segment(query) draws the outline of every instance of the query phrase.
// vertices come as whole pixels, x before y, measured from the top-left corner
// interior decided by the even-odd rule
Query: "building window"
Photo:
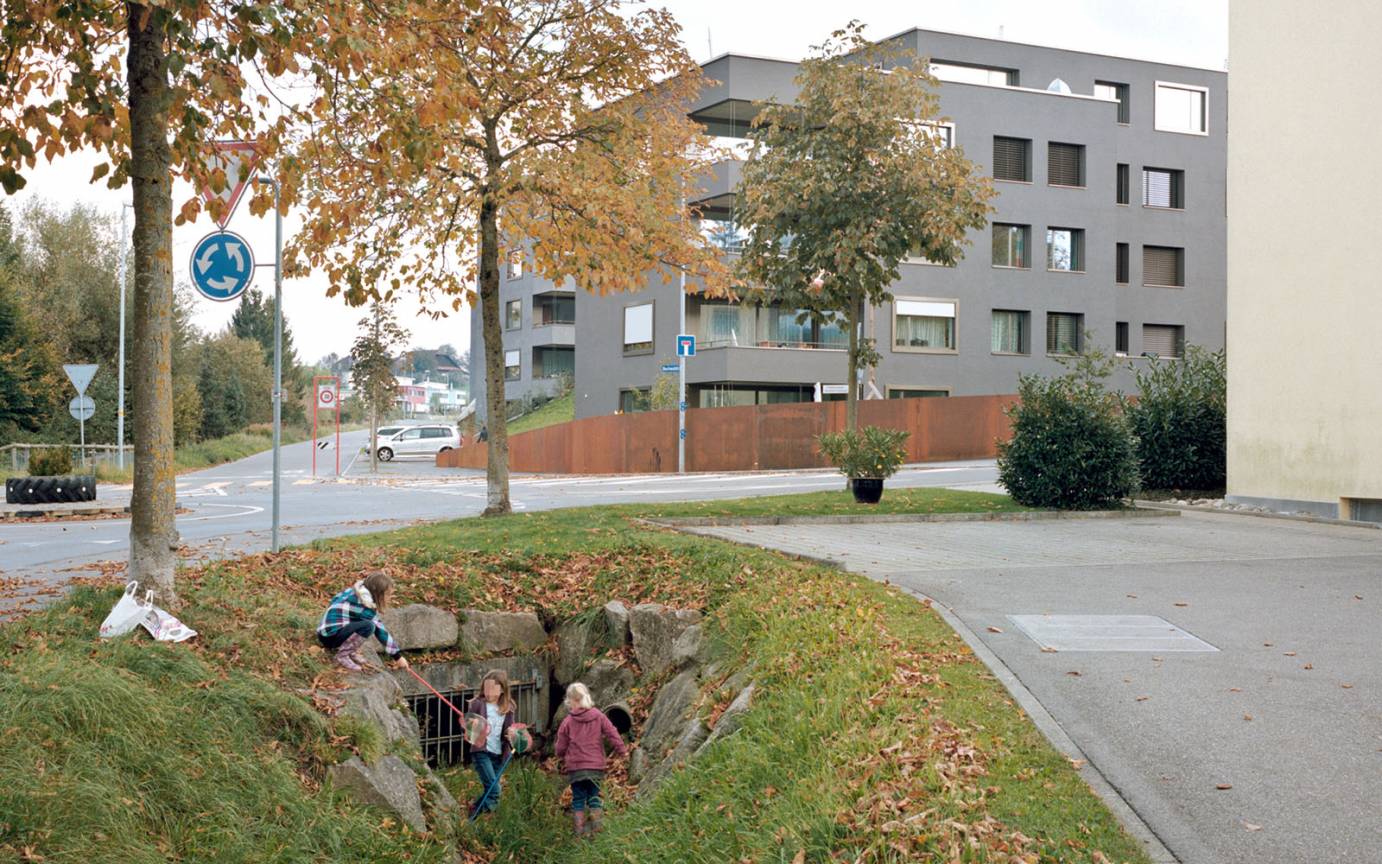
[[[537,347],[533,349],[532,378],[551,378],[563,375],[574,375],[574,359],[575,351],[573,347],[558,346],[554,347]]]
[[[992,67],[939,61],[930,63],[930,74],[942,81],[999,86],[1017,86],[1019,79],[1017,70],[998,67]]]
[[[1085,268],[1084,261],[1084,229],[1050,227],[1047,232],[1047,269],[1052,271],[1083,272]]]
[[[956,302],[898,298],[893,302],[894,318],[894,349],[907,351],[942,351],[951,352],[956,349]]]
[[[620,389],[620,412],[627,414],[651,410],[651,388],[646,388]]]
[[[1184,171],[1178,170],[1143,167],[1143,203],[1145,207],[1175,209],[1183,209]]]
[[[537,327],[558,324],[575,324],[575,296],[548,293],[538,295],[533,298],[533,326]]]
[[[1019,182],[1031,182],[1031,139],[1026,139],[998,136],[994,136],[993,147],[993,175],[994,179]]]
[[[1175,325],[1143,324],[1142,347],[1144,355],[1151,355],[1162,358],[1170,358],[1181,359],[1184,354],[1184,327]]]
[[[1048,142],[1048,185],[1054,186],[1077,187],[1085,187],[1085,149],[1083,145],[1054,142]]]
[[[1183,287],[1185,283],[1184,274],[1184,249],[1177,247],[1143,246],[1143,286],[1158,286]]]
[[[1207,134],[1207,88],[1180,84],[1157,82],[1155,86],[1155,110],[1154,129],[1163,131],[1202,135]]]
[[[991,328],[991,351],[996,354],[1030,354],[1029,332],[1030,324],[1030,313],[1026,311],[1002,310],[993,310]]]
[[[939,142],[941,146],[948,149],[955,147],[955,125],[951,123],[928,122],[923,124],[923,133]]]
[[[887,386],[886,391],[886,398],[891,399],[916,398],[929,398],[948,397],[951,393],[946,389],[899,386]]]
[[[993,223],[992,252],[992,263],[994,267],[1026,268],[1031,267],[1029,251],[1031,226],[1003,223]]]
[[[648,303],[624,308],[624,354],[646,353],[653,351],[653,303]]]
[[[1052,355],[1076,355],[1081,353],[1083,336],[1083,315],[1068,313],[1047,313],[1046,353]]]
[[[1127,356],[1129,352],[1129,323],[1120,321],[1115,323],[1115,354],[1118,356]]]
[[[1129,90],[1129,85],[1120,83],[1096,81],[1094,85],[1094,95],[1101,98],[1115,100],[1119,103],[1117,110],[1117,123],[1126,125],[1130,123]]]
[[[514,250],[509,253],[508,258],[508,280],[514,280],[521,278],[524,272],[524,257],[521,250]]]
[[[521,355],[519,350],[506,350],[504,356],[504,361],[505,367],[504,372],[506,381],[516,381],[520,379],[521,375]]]
[[[1116,284],[1127,284],[1129,281],[1129,244],[1125,243],[1116,243]]]
[[[768,328],[768,339],[765,347],[839,349],[847,348],[848,335],[838,322],[820,322],[813,319],[805,309],[777,307],[767,307],[765,311]]]
[[[506,302],[505,309],[505,323],[504,325],[506,330],[516,330],[521,328],[522,324],[522,319],[521,298]]]
[[[1126,205],[1130,203],[1130,166],[1125,163],[1117,163],[1116,170],[1116,203],[1120,205]]]

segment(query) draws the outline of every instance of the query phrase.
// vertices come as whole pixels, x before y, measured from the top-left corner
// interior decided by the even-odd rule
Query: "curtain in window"
[[[896,319],[895,330],[895,343],[896,347],[917,348],[954,349],[954,318],[946,318],[898,315]]]
[[[1025,315],[1021,312],[995,310],[992,314],[992,351],[999,353],[1024,353],[1025,343],[1024,323]]]
[[[770,311],[769,334],[769,340],[776,343],[798,343],[811,341],[811,324],[809,320],[804,323],[798,323],[797,318],[803,310],[789,309],[775,309]]]
[[[1079,316],[1074,314],[1056,313],[1049,313],[1048,317],[1047,338],[1047,354],[1077,354],[1079,349]]]
[[[1025,226],[997,223],[992,226],[993,231],[992,244],[992,262],[994,266],[1013,267],[1029,267],[1026,250],[1027,230]]]
[[[708,345],[730,345],[749,344],[741,339],[741,334],[747,335],[743,330],[741,323],[741,310],[739,306],[724,304],[717,305],[703,305],[700,310],[702,318],[702,339]]]

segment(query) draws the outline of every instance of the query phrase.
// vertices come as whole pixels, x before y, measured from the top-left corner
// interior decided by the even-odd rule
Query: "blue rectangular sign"
[[[679,364],[671,363],[661,365],[661,371],[665,373],[674,373],[679,371]]]
[[[676,337],[677,356],[682,357],[691,357],[696,355],[696,337],[692,334],[681,334]]]

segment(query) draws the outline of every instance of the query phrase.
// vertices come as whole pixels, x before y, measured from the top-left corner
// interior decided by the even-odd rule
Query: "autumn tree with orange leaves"
[[[172,243],[174,177],[224,188],[224,172],[204,165],[212,140],[254,138],[271,159],[288,120],[262,89],[249,93],[249,75],[267,79],[297,71],[294,58],[306,47],[319,19],[304,13],[304,2],[261,0],[147,0],[143,2],[31,0],[0,0],[4,15],[0,79],[0,185],[11,194],[24,185],[24,171],[74,151],[94,150],[104,158],[91,179],[115,188],[132,185],[134,277],[131,366],[134,466],[129,577],[158,590],[160,604],[175,605],[174,440],[171,353],[173,312]],[[176,221],[194,220],[201,208],[195,198],[180,206]],[[250,206],[262,214],[272,200],[264,188]],[[293,199],[289,188],[283,206]]]
[[[638,290],[650,279],[669,279],[684,270],[712,293],[726,284],[725,265],[703,245],[682,201],[713,158],[709,140],[685,112],[703,84],[702,74],[679,40],[679,27],[665,10],[633,10],[622,0],[404,0],[390,5],[340,4],[325,16],[334,52],[316,60],[321,97],[313,108],[316,127],[300,149],[309,219],[290,249],[298,268],[323,270],[350,304],[394,299],[405,289],[417,289],[428,312],[447,313],[478,302],[482,323],[488,433],[487,515],[510,512],[499,280],[500,250],[522,250],[533,270],[546,279],[597,293]]]

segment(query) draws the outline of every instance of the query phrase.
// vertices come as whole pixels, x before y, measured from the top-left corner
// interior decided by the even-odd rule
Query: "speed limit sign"
[[[320,409],[335,410],[337,395],[334,390],[328,387],[321,387],[317,393],[317,404]]]

